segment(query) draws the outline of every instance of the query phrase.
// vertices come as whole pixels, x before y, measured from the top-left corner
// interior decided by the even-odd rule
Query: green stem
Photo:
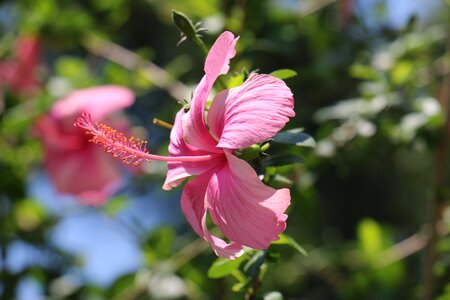
[[[207,56],[209,50],[208,49],[202,40],[196,35],[193,38],[194,42],[201,48],[204,53],[205,56]]]

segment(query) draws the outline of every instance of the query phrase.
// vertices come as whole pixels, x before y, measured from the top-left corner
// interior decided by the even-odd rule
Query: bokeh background
[[[120,85],[130,89],[137,95],[134,104],[121,112],[127,119],[130,132],[150,141],[149,150],[166,154],[170,130],[152,124],[153,117],[172,123],[183,98],[187,100],[203,74],[203,53],[194,43],[187,41],[176,47],[181,35],[172,20],[172,8],[182,12],[209,30],[202,36],[208,47],[225,28],[240,36],[229,79],[243,70],[269,73],[279,69],[292,69],[299,75],[285,80],[294,93],[296,116],[286,128],[302,127],[316,139],[316,148],[288,147],[290,155],[303,158],[304,163],[271,169],[277,174],[271,185],[291,187],[292,201],[286,233],[308,251],[307,257],[290,247],[279,245],[274,251],[279,257],[267,263],[267,270],[254,299],[450,299],[450,220],[448,174],[449,138],[448,115],[450,96],[450,2],[442,0],[164,0],[40,0],[0,1],[0,261],[0,298],[5,299],[241,299],[245,296],[235,277],[212,278],[208,270],[216,258],[206,243],[196,237],[179,209],[180,188],[168,192],[160,190],[166,173],[164,164],[145,164],[141,169],[122,167],[120,185],[104,205],[84,205],[76,196],[58,192],[46,168],[44,138],[36,129],[39,119],[49,113],[56,101],[74,90],[103,85]],[[274,146],[270,150],[272,154],[285,150]]]

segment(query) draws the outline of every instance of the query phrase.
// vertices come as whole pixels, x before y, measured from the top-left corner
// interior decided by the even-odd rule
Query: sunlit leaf
[[[274,71],[270,74],[273,76],[283,80],[286,79],[288,79],[297,76],[297,72],[293,70],[289,69],[281,69],[279,70]]]
[[[230,77],[227,81],[227,87],[229,88],[233,88],[242,85],[244,81],[244,74],[238,74],[238,75]]]
[[[396,65],[392,71],[391,75],[392,81],[396,84],[400,85],[405,83],[410,77],[414,69],[414,67],[412,63],[408,61],[401,61]]]
[[[207,275],[211,278],[220,278],[228,276],[230,274],[235,270],[239,268],[240,264],[247,259],[247,254],[246,256],[245,254],[240,257],[234,260],[229,259],[221,258],[216,259],[209,269]]]
[[[355,78],[359,79],[370,80],[376,80],[379,76],[377,72],[375,70],[368,66],[360,64],[355,64],[350,67],[350,75]]]
[[[357,234],[361,249],[365,255],[369,258],[382,250],[383,250],[383,236],[382,229],[378,223],[371,219],[365,219],[359,224]]]

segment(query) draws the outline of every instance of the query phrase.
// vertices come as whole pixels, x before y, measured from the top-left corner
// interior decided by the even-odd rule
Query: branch
[[[431,238],[432,234],[432,230],[429,226],[425,226],[421,231],[416,233],[402,241],[396,244],[390,248],[380,253],[380,254],[375,260],[375,264],[376,268],[381,269],[389,266],[397,262],[402,260],[411,255],[420,251],[425,248],[428,244]],[[435,230],[440,237],[447,235],[449,233],[446,225],[444,224],[438,223]]]
[[[188,87],[174,78],[166,71],[152,62],[145,60],[135,53],[115,43],[100,38],[98,37],[90,36],[84,39],[83,44],[86,49],[93,54],[107,59],[120,65],[129,70],[133,71],[138,69],[144,71],[143,73],[147,78],[151,82],[160,88],[167,90],[169,94],[179,102],[189,97],[191,91]]]

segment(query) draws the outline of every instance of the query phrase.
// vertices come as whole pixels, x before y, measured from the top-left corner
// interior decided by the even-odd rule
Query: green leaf
[[[107,202],[105,206],[103,208],[104,212],[112,216],[116,215],[126,207],[127,203],[127,198],[123,196],[117,196]]]
[[[241,291],[249,285],[251,281],[251,278],[247,278],[245,281],[239,282],[233,285],[232,287],[232,291],[235,292],[239,292]]]
[[[272,140],[273,142],[285,144],[290,144],[305,147],[313,147],[317,146],[315,141],[309,134],[302,132],[304,130],[301,128],[297,128],[291,130],[280,132],[273,137]]]
[[[239,268],[240,264],[246,259],[247,259],[247,254],[246,256],[245,254],[240,257],[234,260],[229,259],[221,258],[216,259],[209,269],[207,273],[208,277],[211,278],[220,278],[228,276],[230,274],[235,270]]]
[[[116,279],[109,290],[108,291],[109,295],[109,299],[113,298],[113,297],[121,295],[122,293],[134,285],[136,276],[136,274],[132,273],[128,273]]]
[[[306,250],[301,246],[292,238],[284,234],[280,234],[279,236],[279,240],[271,242],[273,243],[271,244],[282,245],[288,245],[292,247],[305,256],[308,256],[308,254]]]
[[[358,240],[362,251],[366,257],[370,259],[380,252],[384,249],[383,242],[383,234],[381,226],[373,219],[364,219],[359,223],[357,231]]]
[[[17,224],[19,228],[25,231],[31,231],[37,229],[43,221],[46,216],[45,208],[38,202],[31,199],[26,199],[17,203],[14,210],[14,216]]]
[[[242,85],[244,81],[244,74],[239,74],[234,76],[233,76],[228,79],[226,84],[228,88],[233,88]]]
[[[81,87],[87,87],[95,83],[95,79],[92,74],[88,67],[87,63],[83,60],[79,58],[68,56],[62,56],[56,60],[55,65],[55,72],[57,76],[64,78],[74,87],[80,88]]]
[[[245,274],[250,277],[253,278],[257,278],[259,274],[260,270],[261,267],[265,260],[265,251],[258,251],[246,264],[243,269]]]
[[[398,85],[402,85],[406,83],[413,73],[414,69],[414,65],[411,62],[407,61],[401,61],[394,67],[391,73],[391,78],[393,82],[394,83]]]
[[[284,166],[298,163],[302,163],[305,161],[297,154],[281,154],[279,155],[272,155],[268,158],[263,160],[264,165],[267,166]]]
[[[379,77],[376,71],[370,67],[365,65],[359,64],[355,64],[350,67],[350,75],[355,78],[359,79],[370,80],[375,80]]]
[[[298,75],[296,71],[289,69],[281,69],[279,70],[274,71],[270,74],[273,76],[283,80],[286,79],[288,79],[294,77]]]
[[[144,259],[146,263],[151,264],[156,261],[160,261],[169,257],[173,254],[173,250],[172,246],[174,242],[176,235],[175,230],[169,226],[165,226],[154,230],[146,239],[143,246],[144,254]]]

